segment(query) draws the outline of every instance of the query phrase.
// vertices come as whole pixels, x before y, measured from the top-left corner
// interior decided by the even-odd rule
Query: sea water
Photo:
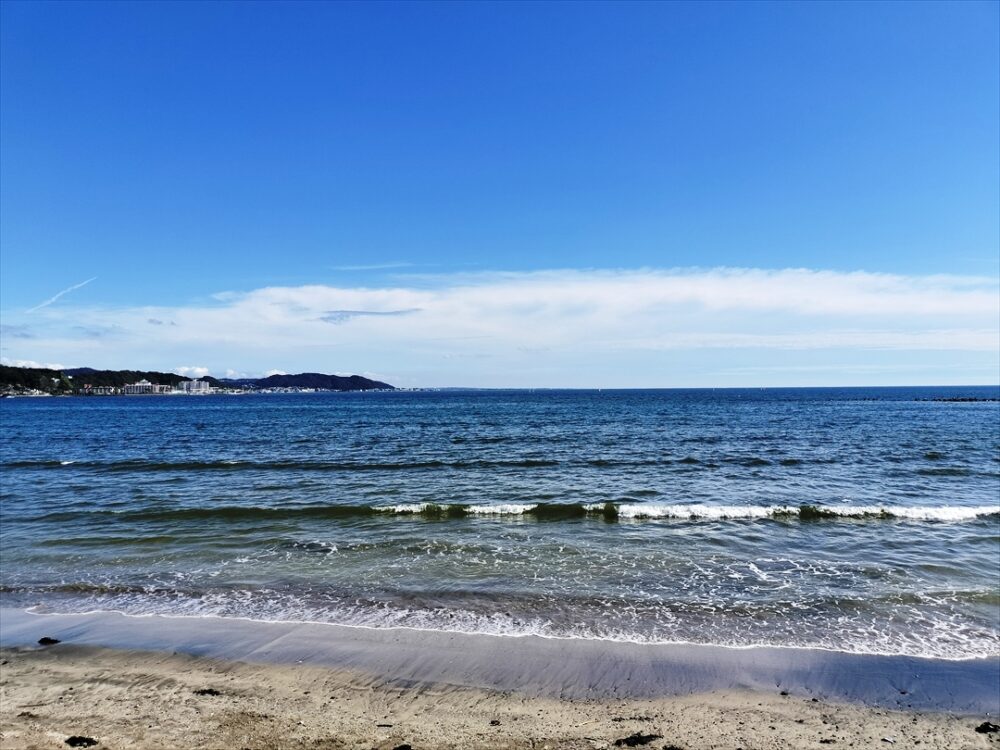
[[[931,388],[569,391],[442,391],[182,397],[103,397],[4,399],[0,404],[0,604],[40,612],[113,611],[136,615],[157,613],[556,637],[750,646],[771,645],[963,659],[1000,653],[1000,387]]]

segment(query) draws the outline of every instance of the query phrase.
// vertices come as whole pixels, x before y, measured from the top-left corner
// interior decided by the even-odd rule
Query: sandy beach
[[[1000,1],[298,0],[0,0],[0,750],[1000,750]]]
[[[814,654],[787,649],[780,661],[766,650],[685,649],[520,639],[221,620],[210,618],[130,618],[106,614],[41,617],[3,609],[0,675],[0,744],[4,748],[59,748],[71,737],[87,737],[108,748],[545,748],[775,748],[852,747],[980,748],[1000,746],[1000,734],[975,731],[986,721],[996,721],[995,659],[977,663],[924,663],[920,672],[924,680],[875,700],[883,679],[897,684],[903,673],[913,673],[912,661],[866,657],[814,661]],[[60,640],[53,646],[28,645],[44,635]],[[873,670],[857,675],[850,671],[858,663],[869,663]],[[780,684],[764,687],[764,674],[771,674]],[[556,688],[574,679],[577,690]]]
[[[5,748],[60,748],[70,736],[91,737],[107,748],[571,748],[646,746],[653,748],[774,748],[857,747],[983,748],[999,746],[998,735],[975,732],[983,718],[928,712],[894,711],[756,691],[724,691],[654,699],[554,699],[444,684],[415,687],[402,686],[353,671],[291,665],[260,665],[168,654],[58,645],[41,650],[3,650],[1,745]]]

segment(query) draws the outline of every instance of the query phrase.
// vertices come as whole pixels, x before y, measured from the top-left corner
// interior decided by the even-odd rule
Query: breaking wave
[[[210,519],[236,521],[246,520],[307,518],[332,520],[371,517],[410,517],[437,520],[485,517],[546,521],[561,521],[579,519],[601,519],[605,521],[675,520],[682,521],[739,521],[772,520],[776,521],[863,520],[886,520],[944,522],[966,522],[991,517],[1000,518],[1000,506],[948,506],[924,507],[884,506],[756,505],[729,505],[607,502],[595,504],[563,503],[511,503],[465,504],[411,503],[388,505],[218,506],[148,508],[124,511],[106,510],[59,511],[34,517],[34,521],[65,521],[85,516],[106,515],[120,520],[161,521]]]

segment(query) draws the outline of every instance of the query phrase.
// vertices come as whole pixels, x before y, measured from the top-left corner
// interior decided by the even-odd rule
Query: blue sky
[[[1000,53],[997,3],[505,3],[0,3],[0,307],[3,361],[248,373],[311,370],[372,373],[405,385],[630,386],[997,382],[1000,378]]]

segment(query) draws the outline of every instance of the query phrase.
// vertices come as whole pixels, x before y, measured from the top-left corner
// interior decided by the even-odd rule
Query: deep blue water
[[[2,604],[51,611],[115,610],[130,613],[201,614],[523,634],[738,645],[768,644],[962,658],[1000,653],[1000,403],[926,400],[944,397],[997,398],[1000,388],[599,391],[474,391],[291,395],[3,399],[0,403]]]

